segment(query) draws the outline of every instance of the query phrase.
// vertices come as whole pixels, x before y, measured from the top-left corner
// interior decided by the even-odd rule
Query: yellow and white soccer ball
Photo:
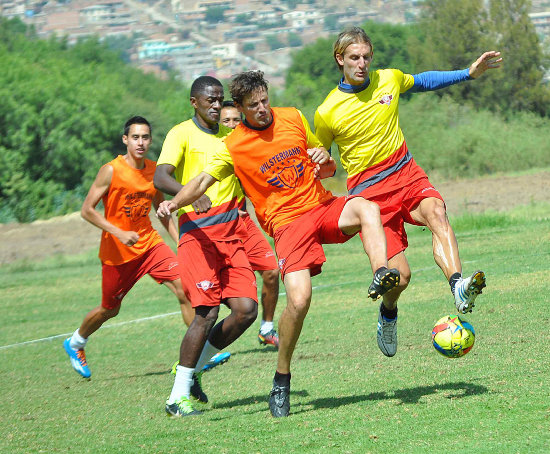
[[[458,315],[454,316],[447,315],[437,321],[432,331],[432,342],[435,349],[441,354],[446,357],[453,358],[461,357],[468,353],[473,347],[475,340],[475,331],[472,325],[465,320],[460,318]]]

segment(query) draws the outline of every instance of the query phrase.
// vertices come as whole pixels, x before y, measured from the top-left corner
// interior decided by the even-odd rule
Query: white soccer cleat
[[[397,346],[397,317],[394,319],[388,319],[379,312],[377,330],[377,339],[378,345],[382,353],[386,356],[391,357],[396,354]]]
[[[461,278],[457,281],[454,291],[455,301],[456,307],[459,312],[464,313],[471,312],[475,304],[474,303],[477,296],[482,293],[482,289],[486,286],[485,280],[485,275],[483,271],[478,270],[469,277],[465,279]]]

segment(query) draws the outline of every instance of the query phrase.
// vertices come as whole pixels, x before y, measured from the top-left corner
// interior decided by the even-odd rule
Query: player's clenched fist
[[[159,204],[157,211],[157,215],[160,219],[161,218],[167,217],[171,215],[171,213],[177,209],[177,206],[170,200],[165,200]]]

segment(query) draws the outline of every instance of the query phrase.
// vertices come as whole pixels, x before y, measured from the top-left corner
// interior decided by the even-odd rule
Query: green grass
[[[466,273],[483,267],[489,283],[474,312],[465,317],[477,329],[476,343],[471,353],[460,359],[445,359],[431,347],[430,334],[434,321],[455,309],[448,286],[432,258],[430,233],[419,228],[410,228],[408,257],[413,273],[412,283],[400,300],[399,347],[395,358],[384,358],[376,344],[377,304],[366,300],[370,270],[357,237],[344,245],[326,246],[328,260],[321,276],[314,278],[314,298],[292,363],[291,417],[283,419],[271,419],[266,402],[276,364],[276,351],[257,345],[258,322],[231,346],[232,360],[203,376],[203,385],[211,401],[200,418],[170,419],[164,415],[164,403],[174,381],[168,370],[177,356],[184,328],[179,314],[129,323],[141,318],[178,312],[178,305],[171,293],[148,278],[142,279],[125,299],[120,315],[91,337],[86,351],[94,377],[88,382],[73,372],[62,348],[62,337],[15,346],[10,345],[74,331],[88,310],[98,304],[100,292],[100,270],[95,251],[74,257],[55,258],[35,264],[20,263],[0,268],[0,366],[0,422],[2,429],[0,452],[13,453],[57,452],[190,453],[286,453],[418,453],[431,452],[520,453],[547,452],[550,440],[548,431],[550,359],[548,352],[550,243],[548,224],[549,206],[537,205],[505,213],[453,218]],[[280,298],[276,319],[285,305],[285,296]]]

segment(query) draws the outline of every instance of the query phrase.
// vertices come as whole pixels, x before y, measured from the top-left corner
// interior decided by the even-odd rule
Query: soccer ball
[[[475,339],[475,331],[472,325],[458,316],[451,316],[447,315],[437,321],[432,331],[432,342],[435,349],[441,354],[446,357],[453,358],[461,357],[468,353],[473,347]]]

